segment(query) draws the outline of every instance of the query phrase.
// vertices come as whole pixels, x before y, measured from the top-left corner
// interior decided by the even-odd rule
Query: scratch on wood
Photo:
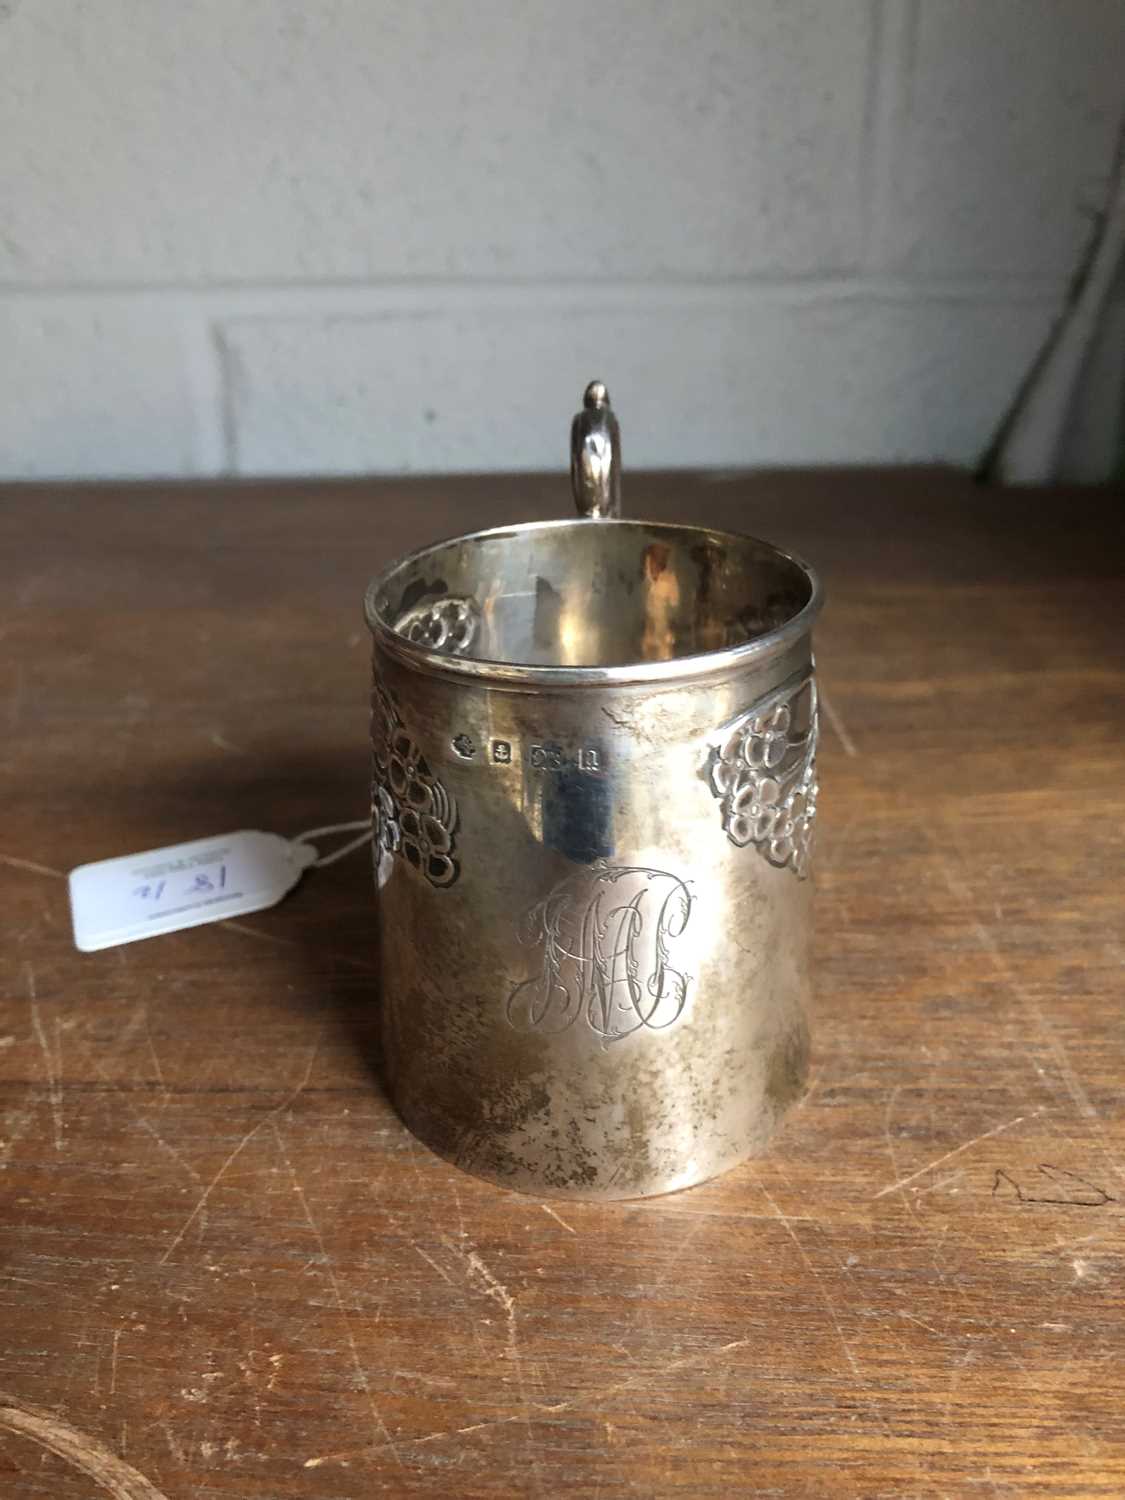
[[[689,1255],[697,1237],[705,1229],[705,1221],[701,1219],[694,1222],[673,1244],[671,1252],[667,1257],[657,1278],[647,1285],[646,1300],[650,1309],[657,1295],[674,1275],[684,1258]]]
[[[422,1258],[451,1286],[457,1285],[440,1264],[417,1244],[412,1244],[412,1247],[418,1255]]]
[[[7,1116],[7,1135],[0,1138],[0,1170],[5,1169],[17,1144],[26,1133],[34,1118],[34,1110],[10,1111]]]
[[[428,1386],[433,1386],[444,1389],[456,1388],[457,1382],[453,1377],[432,1375],[419,1371],[404,1369],[397,1369],[392,1372],[392,1380],[404,1379],[417,1381]]]
[[[259,1430],[262,1425],[262,1412],[261,1399],[257,1381],[257,1372],[254,1362],[254,1350],[249,1350],[247,1359],[237,1361],[238,1368],[250,1390],[255,1410],[255,1425]]]
[[[873,1200],[877,1200],[908,1185],[943,1163],[967,1151],[981,1142],[1000,1134],[1029,1119],[1038,1117],[1044,1110],[1039,1109],[1026,1116],[1020,1116],[1000,1124],[940,1156],[907,1176],[882,1188],[873,1195]]]
[[[896,1084],[887,1099],[883,1115],[883,1130],[884,1140],[891,1163],[892,1169],[897,1177],[899,1170],[898,1162],[893,1138],[891,1132],[891,1125],[896,1103],[902,1089],[902,1084]]]
[[[555,1404],[534,1403],[535,1409],[547,1414],[556,1415],[634,1388],[652,1377],[650,1372],[644,1372],[604,1388]],[[526,1421],[526,1413],[521,1412],[453,1429],[442,1430],[399,1442],[399,1448],[411,1448],[499,1427]],[[704,1364],[717,1357],[748,1346],[754,1342],[751,1338],[742,1338],[698,1354],[686,1356],[661,1366],[657,1373],[660,1378],[689,1366]],[[303,1467],[314,1468],[330,1463],[346,1463],[355,1458],[372,1454],[371,1447],[338,1451],[306,1460]]]
[[[169,1449],[177,1463],[183,1466],[186,1461],[186,1452],[182,1444],[175,1436],[169,1423],[165,1421],[160,1424],[165,1434]]]
[[[819,1271],[805,1250],[796,1232],[789,1221],[759,1177],[758,1186],[773,1210],[775,1216],[793,1242],[799,1254],[815,1281],[844,1353],[857,1379],[862,1379],[859,1366],[841,1325],[834,1305],[827,1291]]]
[[[983,948],[987,953],[996,972],[1035,1021],[1037,1030],[1053,1059],[1063,1086],[1079,1115],[1089,1122],[1103,1156],[1116,1175],[1125,1179],[1125,1171],[1106,1137],[1099,1114],[1075,1069],[1054,1025],[1048,1018],[1030,990],[1023,984],[988,928],[978,919],[972,925]],[[947,885],[955,895],[966,896],[966,889],[939,850],[938,863]]]
[[[1053,1248],[1056,1252],[1072,1248],[1078,1245],[1088,1243],[1094,1240],[1101,1240],[1105,1238],[1104,1231],[1098,1230],[1086,1235],[1072,1239],[1057,1241]]]
[[[0,1393],[0,1427],[24,1436],[61,1458],[92,1479],[116,1500],[166,1500],[165,1496],[134,1468],[102,1444],[48,1412],[20,1401],[15,1397]]]
[[[119,1328],[113,1332],[111,1359],[110,1395],[115,1394],[117,1378],[118,1348],[122,1330]]]
[[[775,1223],[777,1214],[748,1211],[709,1210],[693,1210],[669,1207],[666,1199],[654,1198],[649,1200],[628,1201],[621,1205],[631,1213],[643,1213],[658,1214],[663,1218],[674,1220],[712,1219],[721,1220]],[[820,1223],[821,1219],[814,1215],[801,1215],[791,1214],[786,1216],[789,1223]]]
[[[63,1295],[74,1296],[74,1300],[84,1300],[62,1289],[61,1284],[56,1282],[29,1278],[6,1273],[0,1274],[0,1280],[8,1282],[30,1286],[38,1290],[47,1287],[63,1291]]]
[[[964,1371],[969,1364],[973,1362],[976,1356],[976,1350],[970,1346],[963,1354],[954,1360],[951,1368],[949,1384],[947,1388],[944,1409],[943,1425],[948,1431],[952,1405]]]
[[[163,1137],[153,1124],[145,1117],[131,1110],[138,1124],[155,1139],[159,1146],[177,1162],[190,1176],[198,1186],[203,1187],[201,1176],[187,1159]],[[95,1064],[96,1070],[105,1077],[103,1070]]]
[[[538,1457],[535,1451],[528,1406],[524,1365],[519,1345],[515,1298],[495,1275],[475,1249],[465,1249],[446,1236],[442,1236],[443,1243],[455,1254],[462,1258],[481,1290],[504,1311],[506,1322],[507,1354],[514,1371],[523,1413],[528,1453],[536,1482],[541,1480]]]
[[[167,1108],[171,1096],[167,1086],[156,1050],[149,1026],[147,1006],[144,1006],[144,1029],[147,1046],[163,1097],[163,1108]]]
[[[824,690],[823,685],[819,685],[818,690],[819,700],[824,709],[826,718],[837,736],[846,755],[850,758],[855,758],[859,755],[857,749],[840,716],[832,704]]]
[[[162,1265],[167,1262],[201,1212],[205,1210],[208,1199],[229,1168],[245,1148],[264,1127],[270,1124],[282,1113],[291,1107],[305,1087],[311,1074],[320,1045],[320,1035],[313,1045],[303,1077],[291,1094],[257,1123],[242,1139],[226,1159],[210,1182],[204,1189],[194,1208],[157,1263]]]
[[[919,1197],[950,1187],[954,1183],[961,1183],[964,1179],[965,1173],[963,1168],[958,1168],[956,1171],[934,1182],[919,1190]]]
[[[903,1085],[896,1085],[888,1096],[883,1118],[883,1135],[895,1180],[902,1174],[892,1133],[892,1122],[896,1105]],[[922,1218],[911,1195],[906,1195],[902,1200],[909,1217],[913,1220],[920,1236],[927,1237]],[[932,1258],[935,1271],[944,1283],[946,1278],[939,1254],[933,1249]]]
[[[511,1327],[514,1318],[514,1299],[504,1286],[485,1263],[476,1250],[462,1252],[468,1265],[481,1284],[484,1294],[494,1300],[504,1311]]]
[[[475,1281],[480,1291],[499,1306],[506,1314],[508,1353],[519,1374],[519,1355],[514,1298],[492,1272],[475,1249],[467,1249],[443,1235],[441,1240],[452,1253],[462,1259],[468,1268],[470,1279]]]
[[[203,1190],[193,1209],[160,1258],[158,1264],[166,1264],[200,1214],[204,1212],[211,1194],[239,1155],[254,1138],[267,1122],[263,1119],[247,1132],[229,1155]]]
[[[48,1087],[48,1092],[53,1122],[56,1150],[64,1150],[63,1131],[62,1102],[60,1075],[61,1051],[59,1033],[56,1025],[55,1043],[60,1053],[53,1059],[44,1031],[39,1009],[34,971],[29,963],[24,965],[28,992],[32,1027],[43,1057]]]
[[[450,1186],[452,1190],[458,1214],[459,1234],[462,1239],[467,1237],[463,1207],[456,1182],[451,1182]]]
[[[908,1216],[913,1222],[920,1237],[930,1242],[928,1247],[935,1273],[943,1284],[948,1280],[940,1243],[934,1244],[917,1206],[914,1194],[907,1194],[900,1200]],[[884,1113],[884,1137],[894,1176],[897,1181],[901,1171],[891,1127],[895,1108],[902,1086],[896,1085],[889,1096]]]
[[[599,1389],[585,1396],[554,1404],[537,1404],[538,1409],[546,1413],[556,1414],[572,1410],[588,1401],[597,1402],[609,1396],[633,1389],[651,1377],[651,1372],[641,1372],[624,1380]],[[754,1341],[749,1338],[742,1338],[704,1352],[688,1355],[661,1365],[658,1373],[661,1377],[689,1367],[708,1363],[715,1358],[750,1345]]]
[[[124,1053],[144,1024],[146,1019],[147,1005],[142,1001],[135,1006],[129,1019],[122,1027],[116,1038],[113,1053],[115,1058]],[[119,956],[123,953],[123,949],[117,949]]]
[[[1107,1163],[1120,1178],[1125,1178],[1125,1172],[1112,1150],[1101,1125],[1101,1119],[1061,1040],[1054,1026],[1049,1021],[1032,993],[1019,980],[984,922],[979,921],[974,924],[977,935],[1001,978],[1010,986],[1019,1001],[1035,1018],[1035,1024],[1053,1057],[1064,1087],[1080,1115],[1090,1122]]]
[[[65,873],[56,869],[28,860],[8,855],[0,854],[0,865],[58,879],[66,879]]]
[[[377,1404],[359,1354],[346,1305],[320,1229],[313,1215],[303,1188],[284,1143],[281,1133],[274,1122],[270,1124],[295,1192],[299,1198],[307,1222],[316,1239],[323,1259],[322,1264],[330,1285],[350,1349],[356,1375],[366,1395],[373,1420],[394,1460],[401,1467],[402,1461],[388,1427]]]
[[[237,932],[263,942],[277,946],[292,947],[297,946],[296,942],[292,939],[263,932],[243,923],[231,919],[217,923],[220,927]]]
[[[573,1234],[578,1232],[547,1204],[539,1204],[540,1208],[547,1214],[554,1219],[566,1230]]]
[[[996,970],[1011,987],[1016,996],[1035,1017],[1038,1028],[1054,1058],[1065,1087],[1080,1114],[1093,1122],[1099,1119],[1098,1113],[1072,1065],[1068,1055],[1054,1027],[1047,1019],[1038,1003],[1017,978],[995,940],[983,923],[976,921],[974,927],[981,944],[988,952]]]
[[[264,932],[236,920],[230,919],[214,924],[271,945],[290,948],[301,946],[298,942],[291,938]],[[333,961],[369,974],[378,974],[378,970],[374,964],[334,951],[326,951],[323,956]]]
[[[128,1094],[118,1091],[118,1095],[127,1111],[136,1121],[157,1143],[191,1178],[199,1188],[203,1190],[203,1183],[200,1175],[188,1160],[169,1142],[165,1139],[149,1119],[136,1110],[130,1102]],[[114,1081],[93,1055],[88,1053],[88,1060],[102,1079],[113,1087]],[[201,1220],[201,1233],[206,1227],[207,1221],[205,1208],[199,1216]],[[135,1030],[133,1021],[129,1026]]]
[[[935,1328],[929,1323],[911,1314],[898,1309],[898,1316],[914,1323],[936,1336],[940,1336],[939,1330]]]

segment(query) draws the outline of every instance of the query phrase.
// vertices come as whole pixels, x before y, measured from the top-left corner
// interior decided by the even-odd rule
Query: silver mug
[[[710,1178],[764,1148],[783,1110],[805,1089],[809,1052],[810,857],[816,806],[817,695],[810,631],[823,601],[816,573],[799,559],[749,537],[697,527],[620,519],[620,440],[604,387],[594,382],[572,429],[572,477],[580,518],[492,529],[427,546],[398,561],[369,585],[365,610],[373,638],[373,798],[385,1078],[398,1113],[421,1141],[462,1168],[507,1187],[546,1196],[617,1199],[671,1192]]]

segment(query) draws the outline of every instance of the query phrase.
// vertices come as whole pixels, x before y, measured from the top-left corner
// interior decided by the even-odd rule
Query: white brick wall
[[[0,0],[0,476],[280,473],[559,467],[567,420],[584,380],[598,373],[615,389],[631,466],[977,458],[1057,309],[1106,187],[1125,89],[1124,0],[568,0],[237,0]]]

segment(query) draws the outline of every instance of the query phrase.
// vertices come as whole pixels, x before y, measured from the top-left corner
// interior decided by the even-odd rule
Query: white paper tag
[[[318,859],[313,846],[264,832],[245,830],[83,865],[69,873],[69,890],[75,942],[80,951],[89,952],[263,909],[276,903],[298,882],[304,870]]]

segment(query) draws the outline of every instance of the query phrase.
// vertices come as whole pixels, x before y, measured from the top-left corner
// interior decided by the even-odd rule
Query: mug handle
[[[611,407],[608,390],[602,381],[592,381],[585,390],[582,410],[574,417],[571,428],[571,477],[574,500],[580,516],[593,519],[614,518],[621,516],[621,458],[619,425]]]

